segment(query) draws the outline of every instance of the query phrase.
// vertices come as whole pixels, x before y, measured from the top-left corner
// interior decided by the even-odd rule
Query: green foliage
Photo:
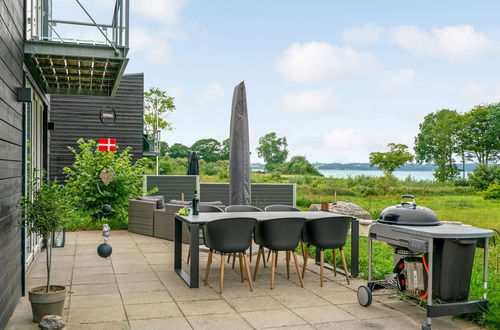
[[[284,163],[281,169],[281,173],[290,175],[295,174],[300,175],[304,175],[323,176],[306,158],[305,156],[294,156],[288,162]]]
[[[167,154],[172,158],[184,158],[188,157],[189,151],[190,151],[189,147],[186,146],[180,143],[176,143],[171,146],[170,147]]]
[[[486,199],[500,199],[500,183],[493,183],[485,190],[487,191],[482,192],[482,196]]]
[[[220,142],[212,138],[202,139],[197,141],[191,146],[191,150],[196,151],[200,159],[204,160],[207,162],[214,162],[220,159],[221,149],[222,148]]]
[[[78,142],[79,151],[69,148],[76,158],[72,168],[63,168],[67,178],[67,188],[71,198],[71,202],[77,212],[78,221],[90,222],[89,226],[96,227],[95,223],[109,222],[111,227],[112,223],[119,228],[127,228],[128,210],[128,199],[143,195],[144,191],[143,187],[144,159],[140,159],[132,165],[131,147],[127,148],[121,152],[110,152],[98,151],[97,144],[94,140],[85,141],[81,138]],[[98,174],[103,170],[113,173],[113,178],[109,185],[105,186]],[[110,204],[113,210],[111,214],[106,215],[101,211],[104,204]],[[100,188],[103,194],[99,193]]]
[[[388,146],[391,150],[387,152],[372,152],[369,157],[370,161],[370,166],[376,166],[380,169],[383,170],[386,176],[390,176],[396,169],[404,165],[405,163],[413,161],[414,158],[412,154],[408,152],[408,146],[404,144],[389,143]]]
[[[489,105],[478,105],[468,112],[462,115],[462,121],[459,134],[459,144],[466,154],[468,160],[477,160],[478,165],[486,165],[500,158],[500,104],[491,104]]]
[[[164,141],[160,141],[160,156],[164,156],[167,155],[169,149],[168,144]]]
[[[266,171],[269,171],[273,165],[280,164],[284,163],[288,156],[288,152],[287,147],[288,146],[286,137],[278,138],[275,132],[271,132],[263,136],[259,140],[259,145],[256,149],[259,157],[263,158],[266,164]]]
[[[222,141],[222,146],[220,151],[220,155],[219,159],[222,160],[229,160],[230,152],[230,140],[229,138]]]
[[[159,168],[163,170],[163,175],[182,175],[186,174],[188,161],[187,158],[172,158],[168,156],[164,156],[159,158]],[[153,173],[155,169],[154,166],[154,161],[151,167],[148,166],[149,169],[151,169],[151,173]]]
[[[51,233],[56,230],[61,228],[65,225],[67,216],[71,210],[68,204],[68,200],[65,187],[57,183],[57,181],[51,181],[47,178],[43,179],[39,178],[35,178],[31,184],[32,198],[28,195],[21,198],[20,203],[20,207],[22,211],[22,218],[19,225],[26,229],[28,235],[35,234],[49,240]],[[42,175],[46,178],[46,172]]]
[[[457,135],[458,129],[461,124],[459,114],[453,110],[443,109],[436,112],[426,115],[423,122],[419,126],[420,131],[415,140],[415,146],[416,160],[420,162],[435,163],[438,167],[434,175],[438,181],[446,181],[455,179],[457,176],[457,170],[454,164],[453,156],[457,149]]]
[[[479,165],[474,169],[473,173],[469,174],[469,180],[471,185],[477,189],[481,190],[485,190],[492,184],[496,182],[500,182],[500,165],[491,166],[483,165]]]
[[[66,192],[66,189],[55,181],[50,182],[47,178],[36,178],[31,182],[29,191],[32,191],[32,196],[23,196],[20,201],[20,207],[22,211],[22,216],[19,225],[24,228],[29,235],[37,235],[43,237],[47,246],[46,261],[47,275],[47,279],[45,288],[46,292],[51,292],[50,287],[52,251],[51,233],[60,229],[65,226],[70,209]],[[46,173],[43,173],[43,177],[46,177]]]
[[[148,135],[154,135],[159,130],[165,129],[169,130],[173,129],[170,123],[169,123],[163,118],[166,113],[175,110],[174,98],[167,95],[165,91],[160,90],[159,88],[151,87],[148,91],[144,92],[144,129]]]

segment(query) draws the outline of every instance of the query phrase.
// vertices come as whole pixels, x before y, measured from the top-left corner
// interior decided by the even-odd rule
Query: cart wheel
[[[422,326],[422,330],[431,330],[431,326],[427,324],[423,324]]]
[[[357,291],[357,297],[359,304],[365,307],[368,307],[372,302],[372,292],[370,288],[366,286],[360,286]]]

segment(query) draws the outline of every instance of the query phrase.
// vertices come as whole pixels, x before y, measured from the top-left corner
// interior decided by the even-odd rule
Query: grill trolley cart
[[[372,281],[372,264],[373,240],[385,242],[398,249],[405,250],[410,254],[421,255],[426,255],[428,269],[426,286],[427,290],[426,303],[427,321],[422,325],[422,329],[431,329],[431,318],[448,315],[482,312],[487,306],[487,294],[484,293],[482,299],[474,301],[444,302],[433,298],[433,282],[436,283],[434,261],[435,255],[434,240],[444,239],[457,240],[478,240],[477,246],[484,249],[483,270],[483,288],[487,289],[488,247],[488,238],[493,235],[493,231],[470,226],[444,223],[437,226],[404,226],[379,223],[375,223],[370,227],[368,257],[368,285],[358,287],[358,301],[361,305],[366,307],[371,304],[373,291],[384,289],[397,289],[397,281],[390,280]]]

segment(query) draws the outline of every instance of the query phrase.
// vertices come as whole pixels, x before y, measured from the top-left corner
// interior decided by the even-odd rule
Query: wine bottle
[[[196,189],[194,192],[194,196],[192,200],[192,214],[194,215],[198,215],[199,213],[198,206],[199,200]]]

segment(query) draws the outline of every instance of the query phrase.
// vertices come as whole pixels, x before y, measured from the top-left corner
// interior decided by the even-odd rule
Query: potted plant
[[[27,195],[21,198],[20,205],[23,213],[19,224],[26,230],[29,235],[37,235],[43,238],[46,243],[46,256],[47,278],[46,285],[33,288],[29,290],[29,299],[31,303],[33,316],[33,322],[40,322],[41,318],[46,315],[58,315],[62,317],[66,292],[66,287],[59,285],[51,285],[51,272],[52,250],[51,238],[53,232],[61,228],[64,224],[68,210],[66,199],[65,189],[55,181],[51,182],[46,178],[35,178],[30,186],[30,190]],[[45,177],[46,173],[42,175]]]

